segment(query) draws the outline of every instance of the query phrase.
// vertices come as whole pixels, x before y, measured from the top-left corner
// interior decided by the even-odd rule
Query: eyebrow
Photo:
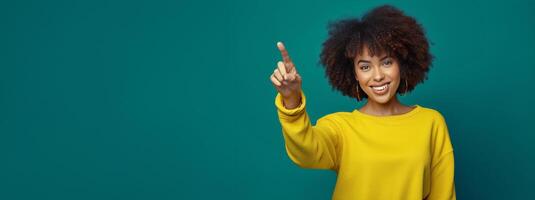
[[[359,64],[361,62],[370,63],[372,63],[368,60],[360,60],[356,63]],[[379,60],[381,61],[389,57],[387,54],[386,56],[385,56]]]

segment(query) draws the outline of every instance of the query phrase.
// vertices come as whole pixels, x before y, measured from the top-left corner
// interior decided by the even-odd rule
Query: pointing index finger
[[[283,43],[281,42],[277,42],[277,46],[280,52],[284,62],[289,68],[293,68],[293,63]]]
[[[277,46],[280,52],[284,62],[287,63],[291,62],[291,60],[287,51],[283,43],[278,41]]]

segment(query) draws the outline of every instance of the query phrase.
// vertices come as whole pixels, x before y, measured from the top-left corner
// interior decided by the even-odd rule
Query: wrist
[[[294,109],[301,105],[301,95],[296,96],[288,97],[283,98],[283,106],[287,109]]]

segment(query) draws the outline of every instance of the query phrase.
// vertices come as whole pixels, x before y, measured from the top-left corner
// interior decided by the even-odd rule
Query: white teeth
[[[372,86],[373,89],[378,91],[382,91],[386,89],[388,84],[385,84],[385,85],[377,87]]]

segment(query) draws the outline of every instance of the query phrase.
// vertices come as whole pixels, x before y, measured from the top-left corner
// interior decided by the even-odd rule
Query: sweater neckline
[[[369,119],[381,121],[395,121],[407,118],[414,115],[415,114],[422,110],[422,108],[420,105],[416,104],[415,104],[412,109],[408,112],[402,114],[394,115],[379,116],[375,115],[367,114],[362,112],[357,109],[356,109],[352,112],[359,117],[367,118]]]

